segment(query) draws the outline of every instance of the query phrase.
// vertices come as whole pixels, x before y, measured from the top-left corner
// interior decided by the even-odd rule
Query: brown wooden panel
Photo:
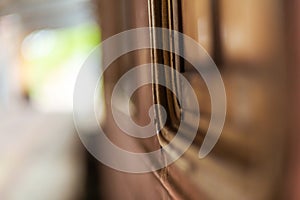
[[[191,83],[197,95],[202,115],[199,125],[199,131],[192,147],[177,161],[172,165],[166,168],[165,173],[169,174],[168,179],[163,181],[170,184],[169,190],[180,190],[181,198],[188,199],[274,199],[279,192],[278,188],[282,174],[285,127],[285,109],[284,105],[285,99],[285,59],[283,25],[283,11],[281,7],[282,1],[271,2],[267,0],[258,2],[220,1],[216,0],[209,3],[205,1],[182,1],[182,22],[183,32],[190,36],[204,46],[215,60],[221,72],[227,93],[227,119],[221,137],[214,150],[206,159],[198,160],[198,153],[207,129],[210,117],[210,98],[206,87],[200,76],[187,61],[180,68],[184,68],[183,74]],[[180,109],[180,116],[190,117],[188,121],[193,121],[193,108],[185,98],[184,107],[178,108],[170,106],[173,96],[160,87],[155,85],[154,89],[156,102],[165,105],[170,119],[159,135],[161,145],[165,145],[171,141],[176,133],[178,122],[172,118],[176,112],[171,109]],[[168,21],[172,15],[158,15],[166,8],[156,1],[152,0],[152,11],[151,16],[155,26],[167,27],[160,21]],[[168,58],[171,54],[155,50],[155,58],[161,58],[160,62],[168,65]],[[166,81],[173,81],[164,72],[156,71],[154,66],[154,76],[164,75]],[[183,181],[193,185],[194,189],[189,189],[183,186]],[[185,97],[185,88],[180,88],[179,93]],[[172,151],[181,148],[179,143]],[[200,36],[207,38],[206,41],[201,40]],[[199,27],[202,23],[206,23],[205,27]],[[264,8],[268,8],[268,13],[265,12]],[[188,127],[185,134],[189,135]],[[181,178],[177,180],[178,173]],[[200,58],[195,57],[195,62]],[[175,152],[167,152],[171,155]],[[275,32],[271,35],[267,33]],[[219,191],[215,192],[216,187]]]

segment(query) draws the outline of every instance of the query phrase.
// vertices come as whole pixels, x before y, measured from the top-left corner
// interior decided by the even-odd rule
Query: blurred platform
[[[73,126],[72,115],[59,113],[40,113],[26,108],[26,110],[11,111],[0,112],[0,200],[41,200],[68,200],[81,199],[84,187],[84,170],[83,153]]]

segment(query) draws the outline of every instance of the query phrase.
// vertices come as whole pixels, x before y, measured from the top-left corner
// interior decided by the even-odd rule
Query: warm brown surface
[[[213,152],[205,159],[199,160],[197,154],[202,142],[209,122],[210,112],[210,104],[209,95],[202,79],[196,73],[188,63],[179,62],[174,55],[167,52],[152,51],[152,61],[161,62],[181,71],[187,78],[195,89],[200,104],[202,117],[199,126],[198,134],[191,148],[180,159],[170,166],[156,172],[140,175],[122,173],[105,167],[100,167],[101,177],[101,193],[108,199],[206,199],[221,200],[225,199],[236,200],[267,200],[280,199],[284,190],[283,179],[285,174],[286,142],[288,138],[286,103],[288,99],[286,86],[287,54],[285,50],[286,42],[283,0],[246,0],[242,2],[233,0],[214,0],[210,2],[205,0],[196,1],[192,0],[149,0],[150,25],[179,29],[200,43],[217,63],[223,77],[228,100],[227,107],[228,112],[224,129],[221,137]],[[123,73],[132,67],[132,63],[143,63],[149,58],[144,51],[145,58],[140,58],[138,53],[124,56],[113,64],[111,69],[107,72],[105,85],[107,109],[106,128],[112,141],[121,147],[140,152],[146,149],[156,149],[170,141],[174,135],[178,119],[178,114],[183,113],[193,121],[192,110],[187,101],[184,109],[179,107],[172,93],[161,87],[154,85],[152,94],[149,88],[142,89],[135,98],[134,102],[139,112],[134,118],[141,123],[147,121],[143,114],[152,102],[148,100],[153,98],[155,102],[165,105],[170,118],[159,136],[159,144],[157,138],[151,138],[144,142],[140,142],[124,135],[115,125],[110,114],[110,95],[114,84]],[[100,20],[104,38],[130,28],[148,25],[147,6],[147,0],[132,0],[128,1],[116,0],[99,0]],[[182,13],[178,12],[173,8],[178,3],[182,6]],[[184,96],[184,88],[177,87],[178,93]],[[166,81],[174,81],[172,76],[164,75]],[[154,76],[162,75],[154,67]],[[298,186],[298,179],[292,178],[292,183]],[[182,24],[177,24],[178,19],[182,19]],[[169,45],[168,40],[164,40],[164,45]],[[196,61],[200,62],[198,57],[194,57]],[[291,34],[295,37],[299,32]],[[291,188],[294,193],[297,189]],[[174,150],[179,147],[175,145]]]

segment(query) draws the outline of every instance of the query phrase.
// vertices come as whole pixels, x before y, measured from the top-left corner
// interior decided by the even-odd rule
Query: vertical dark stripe
[[[182,6],[182,0],[176,0],[178,1],[177,6],[178,4],[178,12],[177,10],[178,16],[178,31],[182,33],[183,33],[183,23]],[[185,71],[184,66],[184,60],[181,56],[179,59],[180,59],[179,66],[179,71],[183,73]],[[179,41],[180,53],[182,56],[184,49],[184,42],[181,37]]]
[[[222,66],[223,65],[222,48],[220,26],[220,0],[211,0],[212,18],[212,22],[213,26],[212,30],[213,34],[213,57],[214,61],[218,67]]]

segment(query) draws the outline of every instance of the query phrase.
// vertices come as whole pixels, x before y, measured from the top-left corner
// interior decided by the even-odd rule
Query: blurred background
[[[0,0],[0,200],[42,200],[147,199],[151,200],[156,199],[271,200],[276,199],[298,200],[300,196],[300,159],[299,154],[300,82],[300,27],[299,0],[95,0]],[[91,51],[102,41],[113,35],[128,29],[147,26],[157,26],[179,30],[201,44],[217,64],[224,80],[228,101],[228,114],[223,133],[216,147],[209,157],[200,161],[197,152],[203,140],[202,132],[207,129],[206,117],[210,115],[210,105],[209,96],[201,78],[197,77],[189,63],[179,62],[171,66],[178,70],[189,80],[196,91],[205,120],[199,124],[199,132],[191,149],[181,158],[172,165],[152,173],[138,174],[122,173],[102,165],[85,150],[76,132],[72,116],[74,85],[81,66]],[[114,62],[105,74],[103,87],[100,87],[100,112],[104,117],[102,121],[112,141],[125,148],[133,144],[139,144],[144,151],[150,151],[161,147],[173,137],[169,128],[165,133],[141,142],[125,136],[114,123],[110,111],[110,97],[114,85],[123,74],[134,66],[151,61],[151,53],[161,56],[162,52],[151,52],[149,49],[124,55]],[[170,104],[170,95],[147,85],[133,95],[132,102],[134,120],[141,125],[149,122],[147,112],[157,94]],[[87,119],[86,132],[93,143],[93,136],[96,132],[95,127],[89,127]],[[193,109],[186,106],[187,110],[177,107],[175,101],[174,113],[188,112]],[[101,67],[101,60],[96,58],[92,64]],[[116,44],[116,49],[126,45],[126,40],[124,44]],[[162,60],[167,58],[173,57],[165,53]],[[120,98],[120,107],[124,106]]]
[[[88,173],[89,165],[88,156],[79,140],[74,127],[72,118],[73,90],[77,75],[82,64],[91,50],[100,42],[101,36],[100,29],[95,20],[94,7],[89,0],[15,0],[11,1],[1,0],[0,5],[0,134],[0,200],[43,199],[59,200],[89,199],[88,195],[91,181]],[[97,177],[95,169],[92,176]],[[98,66],[100,61],[95,61]]]

